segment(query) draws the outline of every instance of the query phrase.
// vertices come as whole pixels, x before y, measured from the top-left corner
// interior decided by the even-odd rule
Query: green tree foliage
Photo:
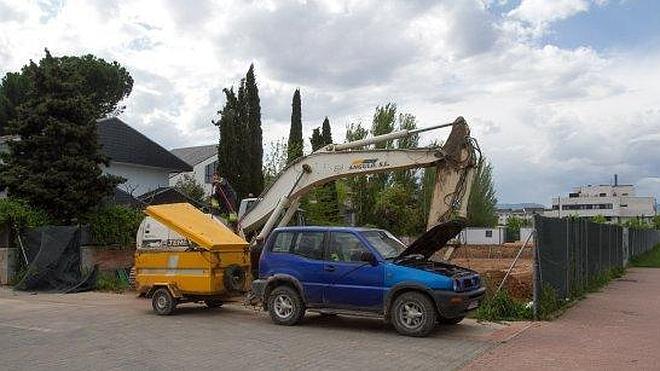
[[[520,233],[521,228],[524,227],[529,226],[529,221],[518,217],[514,215],[507,217],[506,226],[506,231],[507,241],[519,241],[521,236]]]
[[[496,205],[497,201],[495,194],[495,190],[492,177],[492,166],[486,160],[482,159],[478,165],[477,171],[470,194],[468,204],[468,225],[476,227],[493,227],[497,225]]]
[[[330,144],[333,142],[330,124],[328,117],[326,116],[322,124],[321,134],[323,141],[324,145]]]
[[[324,140],[322,136],[319,128],[314,128],[312,134],[310,138],[310,143],[312,148],[312,152],[314,152],[323,147],[324,143]]]
[[[50,219],[47,213],[40,209],[31,206],[26,202],[22,200],[11,198],[2,198],[0,201],[0,227],[8,224],[13,227],[21,228],[26,227],[37,227],[50,223]]]
[[[418,185],[416,176],[420,170],[416,169],[412,169],[410,170],[398,171],[394,173],[394,179],[395,183],[401,184],[412,193],[415,193],[419,187]],[[412,130],[417,128],[416,118],[414,115],[407,113],[402,113],[399,115],[398,126],[398,130]],[[396,146],[400,149],[406,149],[417,148],[419,143],[419,134],[414,134],[397,140]]]
[[[348,206],[352,208],[355,218],[355,224],[359,226],[367,225],[370,221],[368,218],[370,209],[373,205],[369,200],[367,185],[367,177],[363,176],[356,177],[352,177],[342,181],[347,187]],[[360,124],[351,123],[346,129],[345,142],[351,142],[367,138],[368,132],[369,131]]]
[[[390,231],[396,235],[403,236],[411,236],[416,235],[425,227],[425,219],[420,218],[420,205],[415,194],[410,192],[410,189],[402,184],[396,183],[387,187],[376,196],[376,201],[374,207],[374,224]]]
[[[314,189],[304,202],[307,218],[311,224],[320,225],[332,225],[340,223],[341,219],[336,182],[332,181],[322,186]],[[315,128],[310,141],[313,152],[333,142],[329,120],[326,116],[321,128]]]
[[[602,215],[599,214],[591,218],[591,221],[598,224],[606,224],[607,222],[606,218]]]
[[[128,207],[113,205],[106,205],[83,218],[83,222],[89,225],[92,237],[96,243],[103,245],[118,245],[124,247],[133,247],[135,244],[135,237],[140,224],[144,218],[142,211],[138,209]]]
[[[4,76],[0,85],[0,135],[8,134],[6,131],[10,119],[14,119],[17,114],[17,107],[26,100],[26,96],[29,86],[29,82],[23,74],[10,72]]]
[[[224,89],[226,101],[222,109],[216,113],[221,117],[212,123],[219,127],[220,135],[218,150],[218,172],[227,179],[237,193],[240,200],[250,194],[257,195],[263,191],[264,185],[263,162],[263,140],[261,124],[261,113],[259,93],[253,65],[251,65],[245,77],[240,82],[236,93],[233,88]]]
[[[660,230],[660,215],[655,215],[652,220],[652,224],[654,229]]]
[[[213,123],[219,127],[220,137],[218,148],[218,171],[233,187],[238,194],[238,198],[243,198],[247,193],[241,177],[241,160],[244,153],[242,146],[242,128],[240,125],[238,107],[238,100],[232,88],[224,90],[226,101],[222,110],[217,112],[221,118]]]
[[[303,156],[303,146],[304,148],[302,129],[302,124],[301,101],[300,90],[296,89],[293,96],[292,103],[292,110],[290,132],[287,147],[288,154],[287,163],[290,163],[298,158]]]
[[[286,166],[287,154],[287,138],[282,138],[270,143],[269,151],[266,152],[265,159],[263,165],[263,169],[265,184],[265,186],[270,186],[277,176]]]
[[[180,179],[178,179],[174,187],[179,191],[192,199],[204,204],[206,195],[203,187],[197,181],[193,176],[188,174],[184,174]]]
[[[3,162],[0,166],[0,188],[6,188],[11,196],[24,200],[45,210],[58,223],[69,223],[79,218],[98,206],[101,200],[112,193],[120,178],[102,174],[100,165],[108,165],[108,160],[101,152],[98,142],[96,121],[109,113],[116,112],[118,102],[130,93],[133,81],[125,70],[115,62],[111,64],[92,56],[55,58],[46,50],[46,56],[37,63],[31,62],[22,69],[20,78],[12,76],[2,82],[21,80],[16,86],[24,86],[26,90],[13,109],[4,111],[16,114],[8,119],[5,131],[19,136],[21,140],[11,141],[8,145],[10,153],[3,155]]]

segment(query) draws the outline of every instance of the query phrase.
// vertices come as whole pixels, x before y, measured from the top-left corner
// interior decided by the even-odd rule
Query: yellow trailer
[[[176,308],[177,304],[187,302],[202,302],[211,307],[216,307],[229,300],[236,300],[248,291],[251,280],[250,273],[250,257],[248,243],[219,221],[186,203],[156,205],[147,207],[145,211],[148,216],[142,223],[138,232],[135,259],[135,273],[137,288],[141,295],[152,298],[152,305],[155,312],[162,315],[169,314]]]

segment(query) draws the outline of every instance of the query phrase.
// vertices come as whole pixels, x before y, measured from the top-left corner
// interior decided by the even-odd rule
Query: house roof
[[[215,144],[211,145],[207,145],[190,147],[180,148],[173,149],[171,152],[178,157],[190,165],[194,166],[209,158],[218,154],[218,146]]]
[[[191,166],[121,120],[117,118],[109,118],[98,121],[98,131],[99,141],[102,146],[102,151],[112,161],[167,169],[175,172],[192,171]]]

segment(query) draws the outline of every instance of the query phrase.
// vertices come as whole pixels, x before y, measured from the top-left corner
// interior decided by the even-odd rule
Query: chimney
[[[618,186],[618,175],[616,174],[614,174],[614,185],[615,187]]]

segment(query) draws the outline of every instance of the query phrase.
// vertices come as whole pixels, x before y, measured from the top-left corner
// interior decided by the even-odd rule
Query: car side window
[[[279,232],[276,236],[275,240],[273,244],[271,251],[279,253],[289,253],[291,250],[292,242],[296,233],[290,232]]]
[[[324,232],[301,232],[296,235],[296,237],[293,248],[293,253],[305,257],[312,259],[319,260],[323,260]]]
[[[356,235],[346,232],[333,232],[331,234],[328,249],[328,254],[327,259],[331,261],[342,262],[361,262],[362,254],[363,252],[367,251],[363,244]]]

